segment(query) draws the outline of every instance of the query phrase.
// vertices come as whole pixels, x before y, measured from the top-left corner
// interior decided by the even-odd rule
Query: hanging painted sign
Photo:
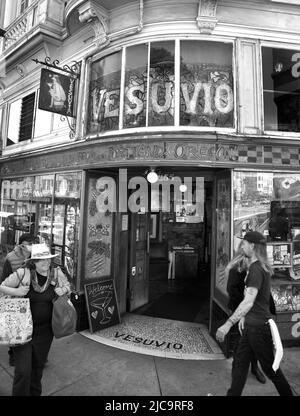
[[[43,68],[41,69],[40,90],[38,108],[47,111],[60,114],[65,116],[74,117],[75,86],[76,77],[73,74],[67,75],[58,72]]]

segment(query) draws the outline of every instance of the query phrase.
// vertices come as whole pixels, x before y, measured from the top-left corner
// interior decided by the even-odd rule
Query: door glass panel
[[[111,203],[115,198],[116,192],[114,180],[112,178],[98,177],[99,178],[91,177],[89,180],[87,198],[87,210],[85,232],[85,254],[84,265],[85,271],[84,275],[86,280],[110,276],[111,273],[112,249],[113,215]]]

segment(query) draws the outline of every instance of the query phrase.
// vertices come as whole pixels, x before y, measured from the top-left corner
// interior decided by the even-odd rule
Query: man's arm
[[[236,323],[249,312],[253,305],[257,295],[258,291],[258,289],[253,287],[246,288],[245,295],[245,296],[243,300],[239,305],[235,311],[230,317],[228,320],[232,325],[230,326],[232,326]]]
[[[243,300],[239,305],[235,311],[225,323],[225,324],[218,328],[216,335],[216,339],[220,342],[224,341],[225,337],[233,325],[236,323],[248,313],[252,307],[256,298],[259,289],[252,287],[248,287],[245,291],[245,296]]]

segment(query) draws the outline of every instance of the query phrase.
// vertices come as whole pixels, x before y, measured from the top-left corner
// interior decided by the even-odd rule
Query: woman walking
[[[25,268],[20,268],[5,279],[0,286],[0,293],[6,295],[22,297],[29,297],[33,324],[33,331],[32,340],[25,344],[13,347],[13,352],[15,360],[15,368],[12,393],[13,396],[40,396],[42,392],[42,388],[41,381],[45,364],[53,339],[53,333],[51,324],[52,320],[53,298],[70,292],[70,285],[66,277],[58,267],[55,274],[51,264],[51,259],[56,256],[51,254],[48,246],[44,244],[33,244],[31,257],[26,263]]]

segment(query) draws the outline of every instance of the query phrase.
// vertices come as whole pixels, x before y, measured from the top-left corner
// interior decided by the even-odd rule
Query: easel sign
[[[117,324],[121,322],[119,312],[114,282],[111,278],[110,280],[101,281],[85,284],[84,286],[89,324],[91,333]]]

